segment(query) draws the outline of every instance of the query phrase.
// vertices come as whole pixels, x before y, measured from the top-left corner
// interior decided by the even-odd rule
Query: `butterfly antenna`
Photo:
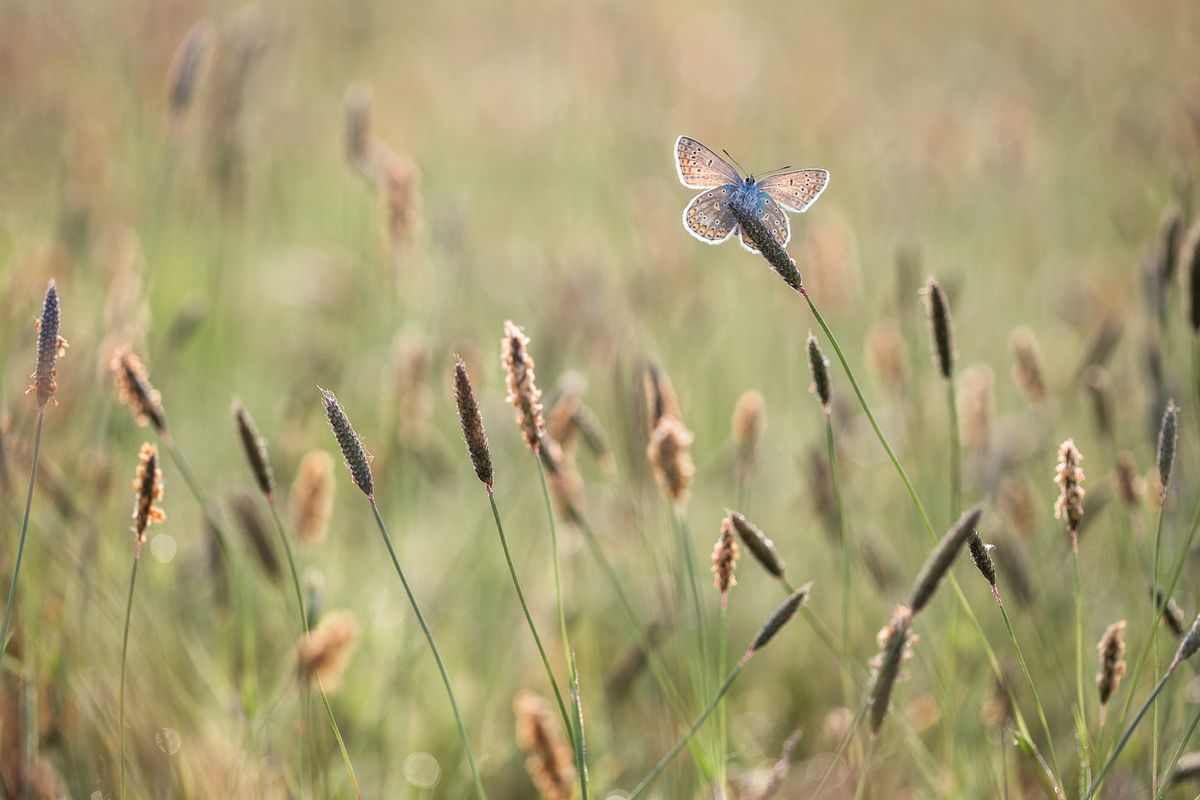
[[[788,165],[783,167],[772,170],[762,176],[763,178],[771,176],[782,173],[788,171],[792,169],[792,165]]]
[[[724,149],[722,151],[731,162],[738,168],[742,175],[747,175],[748,173],[742,165],[730,154],[728,150]]]

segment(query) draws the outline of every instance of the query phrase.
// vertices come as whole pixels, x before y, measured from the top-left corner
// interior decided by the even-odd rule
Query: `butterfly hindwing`
[[[828,184],[829,173],[823,169],[801,169],[782,173],[764,178],[756,185],[786,210],[796,212],[804,212],[820,195]]]
[[[784,209],[767,192],[760,192],[756,206],[756,215],[766,228],[769,233],[781,247],[786,247],[790,239],[790,225]],[[743,229],[740,236],[742,247],[753,254],[759,253],[759,249],[750,239]]]
[[[698,141],[687,136],[680,136],[676,142],[675,150],[677,171],[680,181],[689,188],[706,189],[740,182],[740,176],[735,168],[709,148]]]
[[[697,195],[684,210],[683,221],[685,228],[695,237],[709,244],[718,244],[727,240],[737,229],[738,225],[727,203],[734,187],[726,184]]]

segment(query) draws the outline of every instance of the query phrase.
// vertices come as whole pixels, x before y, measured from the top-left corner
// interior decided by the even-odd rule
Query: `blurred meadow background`
[[[625,797],[700,712],[718,683],[717,638],[727,616],[729,667],[786,594],[743,547],[725,615],[708,566],[727,508],[737,508],[774,540],[793,584],[814,581],[807,610],[746,666],[719,711],[648,790],[646,797],[1012,797],[1083,796],[1116,738],[1174,654],[1178,637],[1165,625],[1135,683],[1133,663],[1151,634],[1158,423],[1169,398],[1181,407],[1178,455],[1162,515],[1162,575],[1183,564],[1173,597],[1187,626],[1200,604],[1192,543],[1200,478],[1193,238],[1200,125],[1200,6],[1184,0],[1055,3],[582,2],[444,3],[0,1],[0,489],[0,574],[7,590],[18,543],[38,407],[28,386],[46,282],[56,280],[67,352],[58,364],[57,405],[49,404],[0,700],[0,782],[6,797],[119,797],[119,674],[139,444],[156,438],[119,402],[109,361],[123,344],[145,362],[171,431],[233,547],[225,559],[178,465],[162,451],[167,521],[150,528],[130,624],[126,710],[127,797],[354,797],[354,788],[309,680],[320,673],[364,797],[466,798],[474,785],[437,670],[361,494],[347,478],[316,387],[334,390],[372,455],[377,505],[443,654],[490,798],[572,797],[571,753],[526,735],[534,718],[551,739],[565,735],[458,425],[450,380],[454,353],[468,366],[491,443],[496,498],[522,584],[560,685],[567,687],[547,519],[537,469],[508,405],[499,347],[506,319],[524,328],[550,418],[563,397],[608,444],[570,448],[582,481],[557,519],[564,615],[578,670],[592,797]],[[839,749],[865,696],[876,633],[907,598],[931,542],[835,359],[831,416],[845,533],[840,535],[822,408],[810,391],[806,335],[834,355],[801,297],[737,244],[703,247],[679,223],[693,192],[678,185],[671,146],[682,132],[730,152],[756,174],[787,165],[829,169],[830,187],[806,215],[793,215],[791,253],[940,534],[971,504],[987,503],[979,533],[994,546],[1001,593],[1040,700],[1036,703],[989,587],[964,555],[953,569],[990,649],[946,586],[913,625],[919,637],[878,738],[863,726]],[[1129,741],[1100,796],[1151,797],[1200,704],[1200,685],[1187,665]],[[670,377],[696,468],[679,513],[705,622],[698,630],[672,515],[647,457],[646,365]],[[327,649],[298,669],[299,624],[285,557],[228,410],[235,397],[252,413],[268,445],[310,619]],[[1057,450],[1073,437],[1088,476],[1079,551],[1085,742],[1080,748],[1071,536],[1054,514]],[[953,308],[962,493],[954,498],[947,385],[933,362],[922,288],[935,276]],[[1129,669],[1100,724],[1095,642],[1125,619]],[[734,408],[760,392],[766,427],[735,442]],[[634,627],[589,548],[581,514],[633,603]],[[1164,783],[1164,797],[1194,797],[1200,783]],[[648,638],[663,670],[657,677],[637,655]],[[1021,712],[1031,740],[1013,744]]]

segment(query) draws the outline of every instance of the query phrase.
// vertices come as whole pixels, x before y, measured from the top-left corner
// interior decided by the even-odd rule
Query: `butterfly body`
[[[737,222],[739,216],[755,217],[779,245],[785,246],[790,239],[790,225],[785,211],[803,212],[817,199],[828,183],[828,172],[822,169],[788,170],[757,179],[752,175],[742,176],[736,168],[700,142],[687,136],[679,136],[675,148],[677,170],[681,183],[690,188],[706,190],[694,198],[684,210],[683,223],[691,235],[709,244],[720,244],[738,233],[743,248],[757,254],[758,248]]]

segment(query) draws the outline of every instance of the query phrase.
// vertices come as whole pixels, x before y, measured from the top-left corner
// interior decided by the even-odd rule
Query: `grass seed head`
[[[570,800],[574,793],[575,772],[570,751],[556,718],[543,698],[531,692],[521,691],[514,700],[514,710],[516,717],[516,736],[518,744],[527,754],[526,769],[540,796],[545,800]]]
[[[973,562],[990,586],[996,588],[997,572],[990,551],[994,549],[993,545],[985,543],[975,529],[968,536],[968,546]]]
[[[1157,446],[1157,466],[1161,484],[1159,499],[1159,505],[1163,504],[1167,492],[1174,463],[1178,436],[1178,423],[1179,409],[1172,400],[1168,400],[1161,421]]]
[[[934,362],[944,380],[952,380],[956,356],[952,328],[952,319],[947,296],[938,282],[931,277],[923,292],[927,308],[930,332],[933,348]]]
[[[727,523],[731,525],[749,551],[768,573],[777,578],[784,577],[785,563],[778,553],[772,540],[766,537],[764,533],[749,521],[741,513],[729,510],[725,519]]]
[[[1188,276],[1187,314],[1194,334],[1200,336],[1200,219],[1191,226],[1184,241],[1180,255],[1183,267],[1187,270]]]
[[[373,503],[373,478],[370,467],[372,456],[368,454],[360,438],[353,428],[346,414],[333,392],[320,388],[322,395],[328,422],[338,444],[353,482]]]
[[[740,482],[748,479],[758,458],[758,453],[766,426],[765,402],[761,392],[750,390],[743,393],[736,403],[731,422],[731,437],[736,449],[735,464],[735,475]]]
[[[269,524],[261,508],[259,499],[250,491],[237,490],[230,495],[229,502],[241,530],[255,558],[266,575],[273,581],[278,582],[282,577],[282,568],[269,531]]]
[[[1097,646],[1098,657],[1101,665],[1100,672],[1096,675],[1102,721],[1109,701],[1117,691],[1121,680],[1126,672],[1124,632],[1126,628],[1126,620],[1120,620],[1107,627]]]
[[[882,629],[877,637],[881,650],[874,660],[875,668],[868,710],[868,719],[870,728],[873,734],[878,734],[887,713],[903,661],[911,656],[910,646],[912,637],[910,631],[912,612],[903,606],[898,606],[889,624]]]
[[[145,442],[141,447],[133,485],[135,496],[132,531],[135,535],[134,555],[139,558],[141,548],[146,540],[146,531],[152,523],[165,521],[166,515],[158,505],[163,497],[163,479],[155,446]]]
[[[352,612],[345,610],[334,610],[324,615],[313,629],[297,641],[297,657],[299,670],[302,677],[313,682],[318,682],[328,691],[337,687],[357,643],[358,627],[356,618]]]
[[[794,290],[802,294],[805,292],[795,259],[790,256],[783,245],[778,242],[757,214],[737,203],[732,203],[729,207],[745,235],[754,245],[775,272]]]
[[[232,409],[242,446],[259,489],[269,500],[273,500],[275,485],[274,477],[268,456],[266,439],[260,434],[252,418],[240,402],[235,401]]]
[[[167,427],[159,393],[149,381],[146,369],[138,357],[125,345],[116,349],[110,363],[119,397],[131,411],[138,425],[152,425],[159,434],[167,434]]]
[[[816,394],[823,410],[826,414],[830,414],[831,396],[831,382],[829,372],[829,362],[823,353],[815,336],[810,332],[806,342],[806,348],[811,382],[809,389],[810,393]]]
[[[347,160],[352,168],[369,181],[375,180],[374,147],[371,132],[371,115],[373,100],[373,93],[369,85],[361,81],[356,81],[346,89],[343,102],[344,112],[343,118],[345,143]]]
[[[1103,439],[1111,441],[1113,434],[1113,409],[1111,382],[1107,370],[1100,366],[1092,366],[1085,371],[1084,377],[1092,403],[1093,415],[1097,431]]]
[[[933,596],[942,579],[950,569],[958,553],[966,541],[975,531],[982,513],[982,507],[976,506],[966,512],[942,538],[928,557],[914,584],[909,605],[912,615],[919,613]]]
[[[730,588],[737,584],[734,572],[739,555],[739,550],[730,513],[724,518],[721,525],[720,532],[713,549],[711,570],[714,575],[714,585],[720,592],[722,596],[722,605],[724,606]]]
[[[1151,593],[1157,607],[1162,608],[1161,622],[1178,638],[1185,634],[1185,620],[1183,611],[1172,597],[1164,597],[1163,589],[1155,589]]]
[[[298,539],[305,544],[314,544],[323,540],[326,534],[331,513],[335,488],[333,459],[323,450],[314,450],[307,453],[301,460],[297,475],[289,492],[289,512]]]
[[[1077,548],[1079,527],[1084,515],[1083,501],[1086,493],[1082,484],[1086,477],[1080,465],[1083,458],[1072,439],[1067,439],[1060,445],[1055,475],[1055,481],[1060,490],[1060,494],[1054,505],[1055,518],[1064,520],[1071,536],[1073,548]]]
[[[1047,395],[1046,372],[1043,357],[1035,335],[1030,328],[1022,326],[1014,330],[1010,336],[1010,348],[1013,356],[1012,375],[1018,387],[1026,399],[1032,404],[1039,405],[1045,401]]]
[[[55,281],[50,280],[44,299],[42,313],[36,324],[37,330],[36,363],[35,370],[31,377],[35,380],[27,392],[36,393],[38,406],[43,407],[53,398],[57,390],[56,371],[56,360],[64,354],[68,345],[65,339],[59,335],[60,314],[59,301]]]
[[[175,51],[168,73],[167,90],[167,101],[169,118],[172,128],[177,132],[191,106],[199,79],[204,55],[208,48],[212,35],[212,25],[206,21],[199,21],[189,28]]]
[[[664,417],[680,418],[681,414],[677,398],[669,377],[659,364],[653,358],[648,358],[643,373],[644,390],[646,398],[648,431],[652,433]]]
[[[995,416],[995,403],[994,392],[995,378],[991,367],[986,364],[974,364],[963,370],[956,394],[956,406],[959,419],[959,432],[964,447],[978,451],[985,451],[990,447],[993,420]]]
[[[647,449],[647,455],[657,481],[665,496],[679,508],[687,504],[695,467],[689,452],[694,436],[683,423],[674,417],[667,416],[662,418],[652,434]]]
[[[535,364],[528,352],[529,338],[511,321],[505,321],[504,334],[501,345],[501,362],[506,374],[507,400],[517,410],[516,418],[527,446],[535,452],[539,449],[540,438],[545,427],[543,418],[542,393],[536,384]]]
[[[1181,642],[1169,670],[1175,669],[1178,665],[1192,656],[1200,649],[1200,615],[1198,615]]]
[[[467,369],[462,359],[456,356],[453,371],[454,391],[458,415],[464,438],[473,468],[479,480],[491,491],[494,479],[493,467],[486,432]]]
[[[782,628],[808,600],[811,588],[811,583],[807,583],[794,591],[788,597],[768,618],[760,628],[747,651],[748,655],[757,652],[766,646]]]

